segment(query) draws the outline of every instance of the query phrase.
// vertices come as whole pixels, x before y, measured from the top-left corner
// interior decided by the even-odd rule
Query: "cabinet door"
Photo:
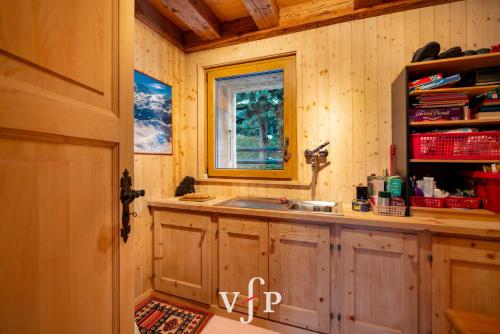
[[[408,334],[418,333],[418,255],[417,236],[404,234],[352,229],[345,229],[341,231],[341,319],[341,334],[362,333],[391,334],[401,333]]]
[[[248,293],[248,283],[252,277],[260,277],[264,279],[266,285],[260,285],[257,280],[254,284],[254,296],[257,297],[253,300],[254,314],[261,317],[267,317],[267,313],[262,313],[265,307],[264,294],[263,292],[268,290],[268,222],[255,220],[231,218],[220,218],[219,223],[219,291],[240,292],[234,308],[235,310],[246,313],[248,312],[248,305],[245,301],[249,298]],[[222,307],[226,307],[220,297],[219,304]],[[231,302],[234,295],[229,293],[228,297]]]
[[[211,218],[207,215],[190,214],[166,211],[154,211],[154,281],[155,289],[180,297],[206,303],[210,303],[210,228]]]
[[[280,223],[269,223],[270,245],[270,262],[269,266],[270,280],[269,286],[271,291],[281,292],[282,298],[281,304],[273,306],[274,313],[269,314],[270,319],[321,332],[328,332],[330,307],[330,256],[329,245],[330,231],[328,226],[308,225]]]
[[[433,333],[438,334],[451,333],[449,325],[443,313],[448,309],[454,309],[474,312],[492,316],[500,317],[500,242],[493,242],[465,239],[442,237],[433,237],[433,246],[432,286],[433,312]]]

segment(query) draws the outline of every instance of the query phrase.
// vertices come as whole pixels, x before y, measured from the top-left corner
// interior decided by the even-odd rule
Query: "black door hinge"
[[[433,260],[433,255],[431,254],[427,256],[428,261],[432,264]]]
[[[332,242],[330,245],[330,250],[333,251],[334,249],[334,245]]]
[[[341,246],[339,243],[337,246],[337,250],[340,251],[341,251]]]
[[[330,319],[333,319],[334,318],[334,314],[332,313],[330,313]]]
[[[340,312],[337,316],[337,321],[341,321],[341,315]]]

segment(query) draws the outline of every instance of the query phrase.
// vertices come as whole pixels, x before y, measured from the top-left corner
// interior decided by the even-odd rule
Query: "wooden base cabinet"
[[[433,237],[432,295],[433,301],[433,334],[444,334],[451,333],[450,327],[444,313],[448,309],[463,310],[492,316],[500,318],[500,242],[484,241],[468,239],[445,237]]]
[[[248,283],[254,277],[260,277],[265,280],[265,285],[261,285],[258,281],[254,281],[254,296],[258,296],[253,301],[254,315],[265,318],[267,318],[267,313],[262,312],[265,308],[264,295],[264,291],[268,291],[268,222],[256,220],[233,218],[219,218],[219,290],[222,291],[232,292],[236,291],[240,292],[235,305],[234,310],[248,314]],[[221,297],[219,297],[219,306],[225,307]],[[231,303],[234,296],[228,293],[228,298]]]
[[[163,292],[199,302],[209,303],[210,299],[211,245],[210,234],[211,216],[207,215],[192,214],[164,211],[154,211],[154,288]]]
[[[341,279],[340,307],[341,311],[341,334],[395,334],[399,333],[410,334],[418,334],[418,244],[416,235],[388,232],[343,228],[341,232],[340,241],[341,245],[339,279]]]
[[[295,223],[287,223],[269,222],[269,273],[270,279],[269,290],[281,293],[282,299],[281,304],[273,306],[274,312],[269,314],[269,319],[316,331],[327,333],[330,325],[330,230],[329,226],[309,225],[303,225]]]

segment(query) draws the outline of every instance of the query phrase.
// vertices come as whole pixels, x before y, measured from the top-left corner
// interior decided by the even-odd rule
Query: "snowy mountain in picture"
[[[134,75],[134,153],[141,153],[172,154],[172,87],[135,70]]]

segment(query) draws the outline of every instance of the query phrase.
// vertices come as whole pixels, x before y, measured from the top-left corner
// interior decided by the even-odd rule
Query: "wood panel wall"
[[[296,53],[298,68],[298,101],[297,105],[298,123],[299,182],[308,184],[311,179],[311,169],[300,153],[327,140],[331,142],[329,149],[331,164],[319,173],[316,199],[332,199],[350,202],[353,196],[353,186],[361,182],[366,182],[366,176],[372,173],[381,174],[389,165],[389,145],[391,141],[391,84],[411,58],[414,51],[429,41],[436,40],[446,49],[458,45],[465,49],[476,49],[500,42],[500,7],[497,0],[468,0],[348,22],[296,33],[191,54],[187,54],[186,75],[185,117],[181,119],[179,138],[179,166],[181,175],[202,175],[205,171],[205,142],[204,127],[205,117],[203,85],[203,67],[236,62],[292,52]],[[258,196],[286,195],[305,198],[310,197],[311,191],[298,186],[248,185],[239,183],[227,184],[212,184],[199,186],[200,191],[220,195],[252,194]]]
[[[340,200],[349,203],[353,196],[353,185],[366,181],[366,176],[372,173],[381,173],[389,164],[388,148],[391,141],[391,84],[418,47],[432,40],[438,40],[444,49],[458,45],[465,49],[476,49],[500,42],[500,7],[497,0],[468,0],[349,22],[242,44],[185,55],[141,23],[136,20],[136,68],[173,86],[173,156],[135,155],[136,185],[146,189],[146,197],[135,206],[139,216],[134,227],[138,235],[136,249],[136,296],[151,288],[152,264],[152,238],[151,219],[146,206],[148,198],[172,196],[177,183],[186,175],[200,177],[206,172],[205,153],[206,148],[203,67],[236,62],[294,52],[297,56],[297,79],[298,149],[299,153],[326,140],[330,141],[330,165],[320,172],[316,192],[316,198]],[[197,186],[197,191],[227,196],[238,195],[271,196],[285,195],[308,199],[312,191],[307,187],[294,185],[248,184],[235,182],[203,184]],[[311,168],[299,154],[299,183],[309,184],[311,180]]]
[[[152,287],[153,260],[152,245],[152,218],[147,207],[147,201],[153,198],[160,198],[173,195],[176,183],[175,169],[175,157],[177,150],[175,137],[178,130],[179,119],[183,101],[183,80],[185,68],[185,54],[167,41],[136,18],[135,29],[135,42],[134,65],[136,69],[172,86],[173,130],[173,155],[134,154],[134,162],[135,174],[134,185],[135,189],[144,189],[146,193],[145,197],[141,197],[134,202],[137,216],[132,226],[133,231],[136,235],[135,242],[136,255],[135,260],[135,292],[136,298]]]

